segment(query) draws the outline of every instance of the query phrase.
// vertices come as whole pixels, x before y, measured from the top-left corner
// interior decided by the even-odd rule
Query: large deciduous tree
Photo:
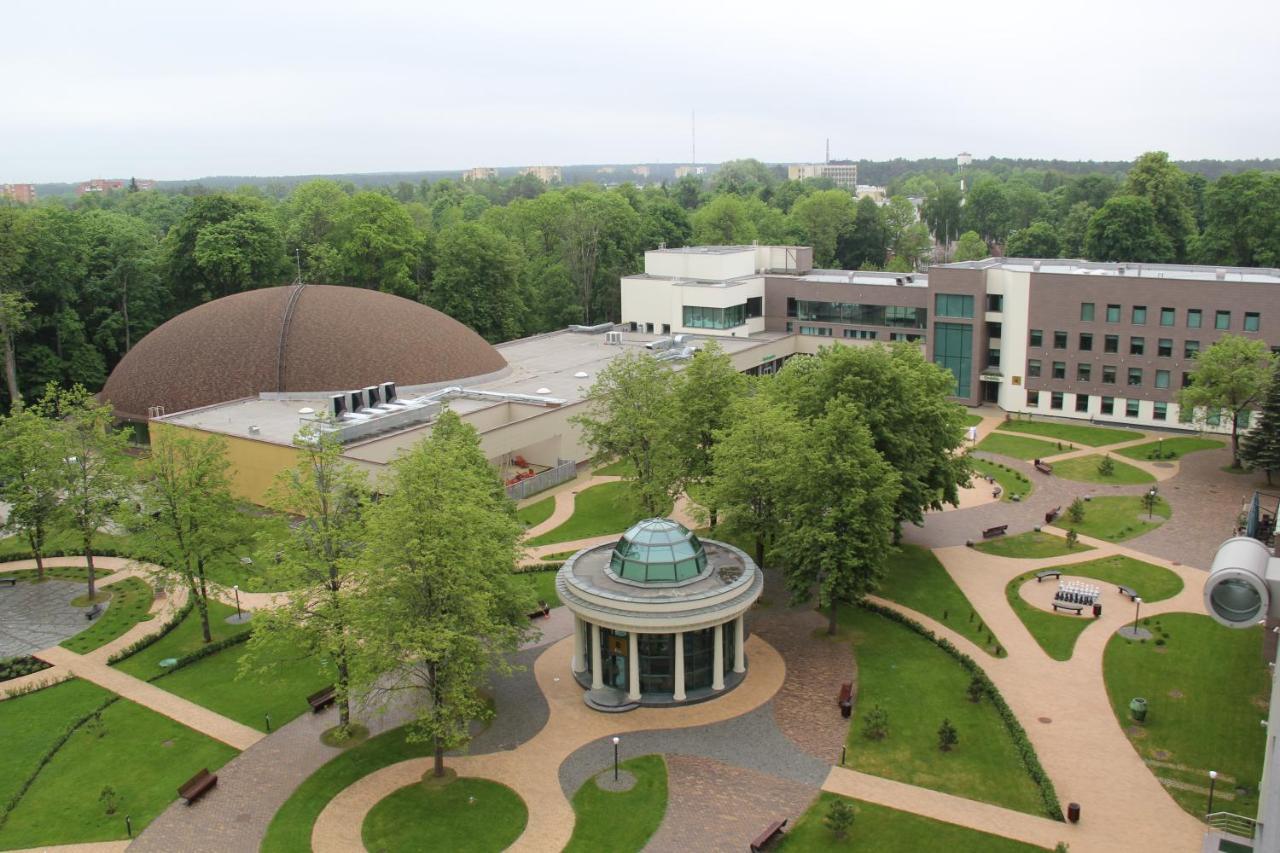
[[[884,266],[890,242],[881,209],[870,196],[858,200],[852,223],[838,237],[836,247],[836,259],[844,269],[880,268]]]
[[[334,262],[346,283],[371,288],[413,299],[420,296],[415,274],[425,238],[416,227],[405,206],[380,193],[362,192],[354,195],[344,204],[334,218],[332,240],[335,255]]]
[[[837,262],[837,245],[841,234],[855,228],[855,214],[860,212],[850,194],[846,191],[834,189],[811,193],[795,203],[790,215],[794,227],[805,243],[813,248],[815,267],[833,267]]]
[[[1042,220],[1032,223],[1029,227],[1018,229],[1010,234],[1005,247],[1005,256],[1010,257],[1033,258],[1057,258],[1059,251],[1059,243],[1057,233],[1052,225]]]
[[[1085,238],[1085,254],[1091,260],[1159,263],[1173,260],[1175,256],[1173,246],[1157,221],[1155,209],[1147,198],[1130,195],[1117,195],[1109,199],[1090,219]]]
[[[990,256],[990,250],[984,239],[975,231],[970,230],[962,234],[957,241],[954,256],[956,262],[980,260]]]
[[[1225,414],[1232,419],[1232,440],[1233,466],[1240,466],[1240,420],[1243,413],[1255,407],[1267,391],[1273,378],[1276,358],[1269,350],[1265,341],[1234,335],[1225,335],[1207,349],[1197,354],[1190,376],[1190,385],[1180,391],[1179,407],[1196,410],[1196,418],[1202,421]]]
[[[671,432],[685,484],[706,482],[713,474],[713,454],[718,435],[729,426],[732,406],[745,390],[747,378],[736,369],[728,356],[712,338],[691,359],[685,369],[675,374],[673,388],[673,419]],[[709,507],[711,528],[716,526],[718,509],[712,500]]]
[[[470,327],[492,343],[520,336],[523,311],[519,290],[521,259],[518,247],[496,230],[480,223],[464,222],[447,228],[441,233],[437,246],[436,267],[428,300],[429,304]]]
[[[1137,159],[1127,175],[1123,193],[1143,198],[1151,204],[1156,224],[1170,245],[1172,260],[1186,260],[1189,240],[1196,231],[1192,195],[1186,174],[1169,160],[1167,152],[1146,152]]]
[[[1240,460],[1251,469],[1260,469],[1265,472],[1268,485],[1272,485],[1272,474],[1280,469],[1280,362],[1274,368],[1266,396],[1261,405],[1259,421],[1242,440],[1240,450]]]
[[[63,436],[56,422],[43,414],[44,404],[31,407],[18,406],[8,417],[0,418],[0,500],[9,505],[4,529],[25,539],[35,558],[38,577],[44,578],[44,552],[47,535],[63,520],[65,514],[61,501],[68,472]]]

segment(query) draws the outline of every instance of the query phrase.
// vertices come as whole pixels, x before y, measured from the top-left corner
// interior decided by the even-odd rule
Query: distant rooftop
[[[960,262],[933,266],[945,269],[1003,269],[1020,272],[1128,277],[1280,284],[1280,269],[1260,268],[1221,267],[1206,265],[1121,263],[1113,262],[1095,262],[1073,259],[989,258],[980,261]]]

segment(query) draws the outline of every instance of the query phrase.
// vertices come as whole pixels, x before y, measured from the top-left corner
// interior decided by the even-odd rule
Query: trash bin
[[[1080,816],[1080,804],[1071,801],[1068,806],[1067,816],[1069,821],[1073,823],[1078,823]]]
[[[1138,722],[1144,722],[1147,714],[1147,700],[1141,697],[1132,699],[1129,706],[1132,718]]]
[[[1099,603],[1093,603],[1093,616],[1098,619],[1102,613],[1102,605]]]
[[[843,718],[849,718],[851,715],[851,700],[845,699],[840,704],[841,714]]]

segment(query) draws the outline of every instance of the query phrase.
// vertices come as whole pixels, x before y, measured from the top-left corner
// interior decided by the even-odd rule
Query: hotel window
[[[1114,398],[1109,396],[1101,396],[1100,413],[1106,415],[1112,415],[1114,412]]]
[[[1003,296],[999,294],[988,294],[986,299],[987,303],[987,311],[996,312],[1001,312],[1003,309]]]
[[[1086,303],[1081,303],[1080,318],[1081,322],[1092,322],[1094,319],[1094,313],[1095,305],[1091,302]]]
[[[1215,329],[1222,330],[1226,330],[1230,329],[1231,321],[1231,311],[1218,310],[1215,315]]]
[[[1085,394],[1077,394],[1075,400],[1075,411],[1087,414],[1089,405],[1089,395]]]
[[[1027,403],[1028,407],[1033,407],[1038,408],[1039,404],[1039,391],[1027,391]]]
[[[1052,379],[1065,379],[1066,371],[1066,366],[1065,362],[1054,361],[1052,365]]]
[[[996,368],[1000,367],[1000,356],[1001,350],[997,348],[988,348],[987,353],[987,364],[989,367]]]
[[[1191,383],[1191,374],[1188,372],[1182,372],[1181,377],[1181,387],[1184,388],[1190,387]]]
[[[1147,310],[1146,306],[1133,306],[1131,316],[1132,324],[1137,325],[1145,325],[1147,318]]]
[[[831,329],[828,327],[801,326],[799,331],[801,335],[814,336],[831,336]]]
[[[939,316],[969,318],[974,317],[974,297],[970,295],[949,294],[937,293],[935,297],[935,313]]]
[[[1158,389],[1168,389],[1170,385],[1170,371],[1166,370],[1155,370],[1155,387]]]
[[[1037,378],[1041,376],[1041,361],[1037,359],[1032,359],[1028,361],[1027,374],[1029,378]]]
[[[1091,365],[1087,363],[1079,363],[1077,366],[1077,381],[1086,382],[1091,381]]]
[[[1109,353],[1119,353],[1119,335],[1106,335],[1104,339],[1104,352]]]
[[[1121,306],[1117,304],[1108,304],[1106,308],[1106,322],[1111,323],[1116,323],[1120,322],[1121,316]]]
[[[1164,339],[1162,338],[1158,340],[1158,349],[1157,353],[1158,357],[1171,357],[1173,350],[1173,343],[1172,339]]]
[[[1068,345],[1068,333],[1065,331],[1054,331],[1054,349],[1066,349]]]
[[[1064,396],[1062,392],[1051,392],[1051,409],[1056,410],[1061,410],[1063,407]]]
[[[1143,383],[1143,370],[1140,368],[1128,368],[1128,380],[1127,384],[1130,386],[1141,386]]]
[[[1167,419],[1167,403],[1163,402],[1155,402],[1153,405],[1153,420],[1163,421]]]
[[[1126,401],[1126,417],[1135,418],[1139,417],[1140,412],[1139,411],[1140,401],[1138,400],[1130,399]]]
[[[744,325],[746,321],[746,311],[747,307],[745,303],[739,305],[722,308],[691,306],[687,305],[683,307],[683,326],[690,328],[728,329]]]
[[[1079,349],[1083,351],[1092,351],[1093,343],[1093,337],[1092,333],[1083,332],[1079,334]]]
[[[1031,329],[1029,332],[1029,346],[1034,347],[1042,347],[1042,330],[1038,329]]]
[[[1132,355],[1143,355],[1145,350],[1145,341],[1143,337],[1135,336],[1130,337],[1129,353]]]
[[[1202,311],[1199,309],[1187,309],[1187,322],[1186,324],[1188,328],[1200,328],[1202,324]]]
[[[1173,327],[1176,323],[1176,309],[1168,307],[1162,307],[1160,310],[1160,326]]]
[[[1194,358],[1200,350],[1200,342],[1197,340],[1186,340],[1184,343],[1184,358]]]
[[[763,297],[748,297],[746,301],[746,317],[749,319],[763,317]]]
[[[956,396],[963,398],[970,397],[972,392],[971,375],[972,369],[972,343],[973,329],[971,324],[947,323],[934,323],[933,354],[934,362],[950,370],[956,380]]]
[[[1244,331],[1253,332],[1259,331],[1260,325],[1260,314],[1257,312],[1246,312],[1244,316]]]
[[[1116,382],[1117,369],[1115,366],[1105,365],[1102,368],[1102,380],[1103,384],[1115,384]]]

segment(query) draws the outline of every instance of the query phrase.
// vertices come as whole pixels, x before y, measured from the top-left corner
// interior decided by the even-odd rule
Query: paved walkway
[[[0,659],[25,655],[56,644],[85,630],[88,624],[85,617],[89,607],[73,607],[70,603],[75,597],[85,595],[84,582],[48,578],[41,582],[22,582],[11,588],[0,588]]]

